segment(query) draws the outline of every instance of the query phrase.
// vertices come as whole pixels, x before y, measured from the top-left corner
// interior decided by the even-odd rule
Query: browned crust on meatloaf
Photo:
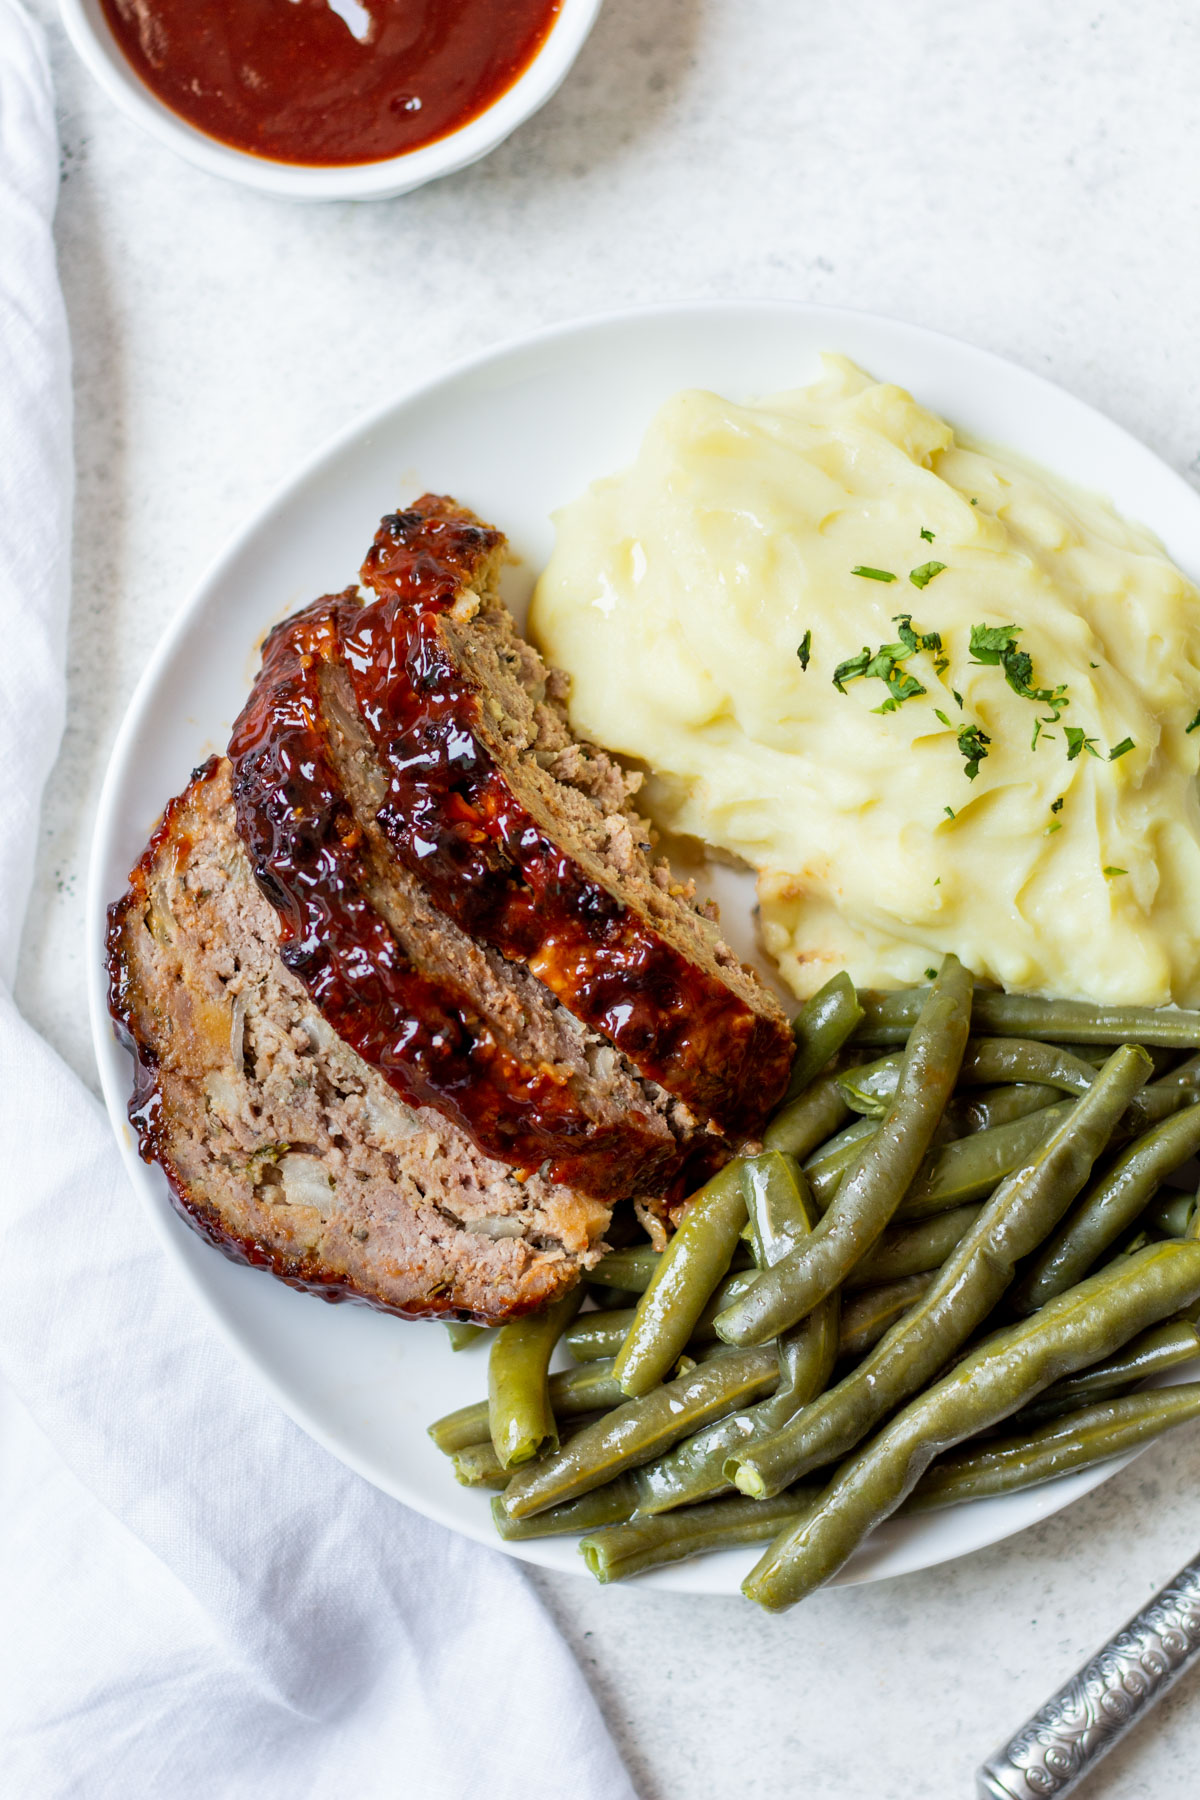
[[[786,1086],[794,1047],[786,1016],[752,971],[744,967],[665,867],[649,861],[649,828],[628,802],[637,783],[602,751],[571,736],[563,702],[567,684],[520,638],[496,588],[503,536],[445,497],[426,494],[411,507],[384,519],[361,574],[379,598],[364,608],[340,613],[341,657],[389,787],[376,815],[392,851],[463,931],[531,970],[578,1019],[616,1044],[643,1076],[663,1086],[728,1142],[758,1133]]]
[[[579,1192],[488,1158],[441,1111],[408,1105],[327,1024],[278,955],[278,920],[257,886],[234,826],[229,763],[214,758],[170,807],[132,874],[128,893],[109,910],[110,1010],[136,1061],[137,1077],[130,1112],[143,1156],[163,1166],[176,1206],[209,1240],[233,1259],[269,1270],[288,1284],[333,1300],[352,1299],[404,1317],[455,1317],[493,1324],[541,1306],[565,1291],[599,1257],[609,1209]]]
[[[237,828],[260,886],[281,918],[281,957],[331,1026],[408,1101],[438,1107],[488,1155],[611,1201],[637,1193],[663,1193],[682,1158],[664,1111],[667,1096],[651,1094],[610,1046],[593,1037],[526,971],[480,945],[432,902],[420,875],[399,864],[374,819],[374,786],[342,741],[355,724],[351,699],[337,707],[338,648],[344,614],[360,610],[353,597],[327,596],[277,627],[264,645],[262,666],[230,741]]]

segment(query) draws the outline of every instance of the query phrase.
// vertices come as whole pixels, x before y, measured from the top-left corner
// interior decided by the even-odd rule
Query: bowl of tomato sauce
[[[600,0],[62,0],[63,18],[75,48],[112,101],[157,138],[207,171],[297,201],[389,198],[468,165],[491,151],[554,93],[574,61],[599,11]]]

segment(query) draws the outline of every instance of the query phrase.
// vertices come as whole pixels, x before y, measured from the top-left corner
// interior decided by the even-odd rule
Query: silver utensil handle
[[[1200,1654],[1200,1558],[1183,1569],[1029,1720],[1019,1732],[978,1770],[978,1800],[1044,1800],[1065,1795],[1162,1695]]]

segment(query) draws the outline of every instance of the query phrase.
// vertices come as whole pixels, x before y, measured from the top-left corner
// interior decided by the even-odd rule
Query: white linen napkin
[[[518,1567],[393,1503],[315,1446],[270,1402],[215,1335],[165,1260],[125,1177],[108,1125],[95,1101],[16,1011],[10,989],[33,863],[39,795],[57,747],[63,711],[70,493],[70,417],[66,331],[49,233],[58,173],[50,86],[40,34],[13,0],[0,0],[0,839],[0,1767],[3,1792],[29,1800],[228,1800],[343,1796],[422,1800],[633,1800],[633,1792],[581,1675]]]

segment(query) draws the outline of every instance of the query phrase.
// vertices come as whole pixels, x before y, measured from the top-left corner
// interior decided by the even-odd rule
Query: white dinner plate
[[[485,1393],[486,1359],[478,1348],[453,1355],[439,1325],[405,1323],[353,1305],[331,1306],[224,1259],[175,1215],[161,1171],[140,1161],[125,1117],[132,1068],[108,1021],[102,950],[105,905],[119,895],[167,799],[210,752],[224,750],[268,628],[291,610],[352,580],[382,515],[427,489],[450,493],[505,530],[518,557],[509,596],[519,618],[552,543],[551,513],[595,478],[628,462],[657,406],[678,388],[703,385],[741,401],[811,381],[822,349],[844,353],[972,434],[1016,449],[1075,481],[1110,495],[1124,513],[1150,524],[1185,571],[1200,575],[1200,496],[1122,429],[1050,384],[989,354],[913,326],[833,308],[740,302],[669,307],[573,323],[475,358],[402,397],[342,435],[287,483],[222,554],[173,623],[135,693],[114,748],[99,810],[89,883],[90,994],[94,1040],[106,1101],[133,1180],[164,1246],[215,1323],[295,1421],[328,1450],[390,1495],[471,1536],[496,1546],[486,1493],[462,1489],[424,1432],[430,1420]],[[837,1578],[851,1583],[920,1569],[994,1542],[1051,1514],[1113,1472],[1113,1464],[1030,1491],[882,1527]],[[700,1593],[733,1593],[758,1552],[739,1550],[642,1577],[657,1587]],[[726,928],[744,954],[752,952],[749,878],[717,872]],[[499,1546],[517,1557],[552,1568],[583,1571],[574,1540],[553,1538]]]

